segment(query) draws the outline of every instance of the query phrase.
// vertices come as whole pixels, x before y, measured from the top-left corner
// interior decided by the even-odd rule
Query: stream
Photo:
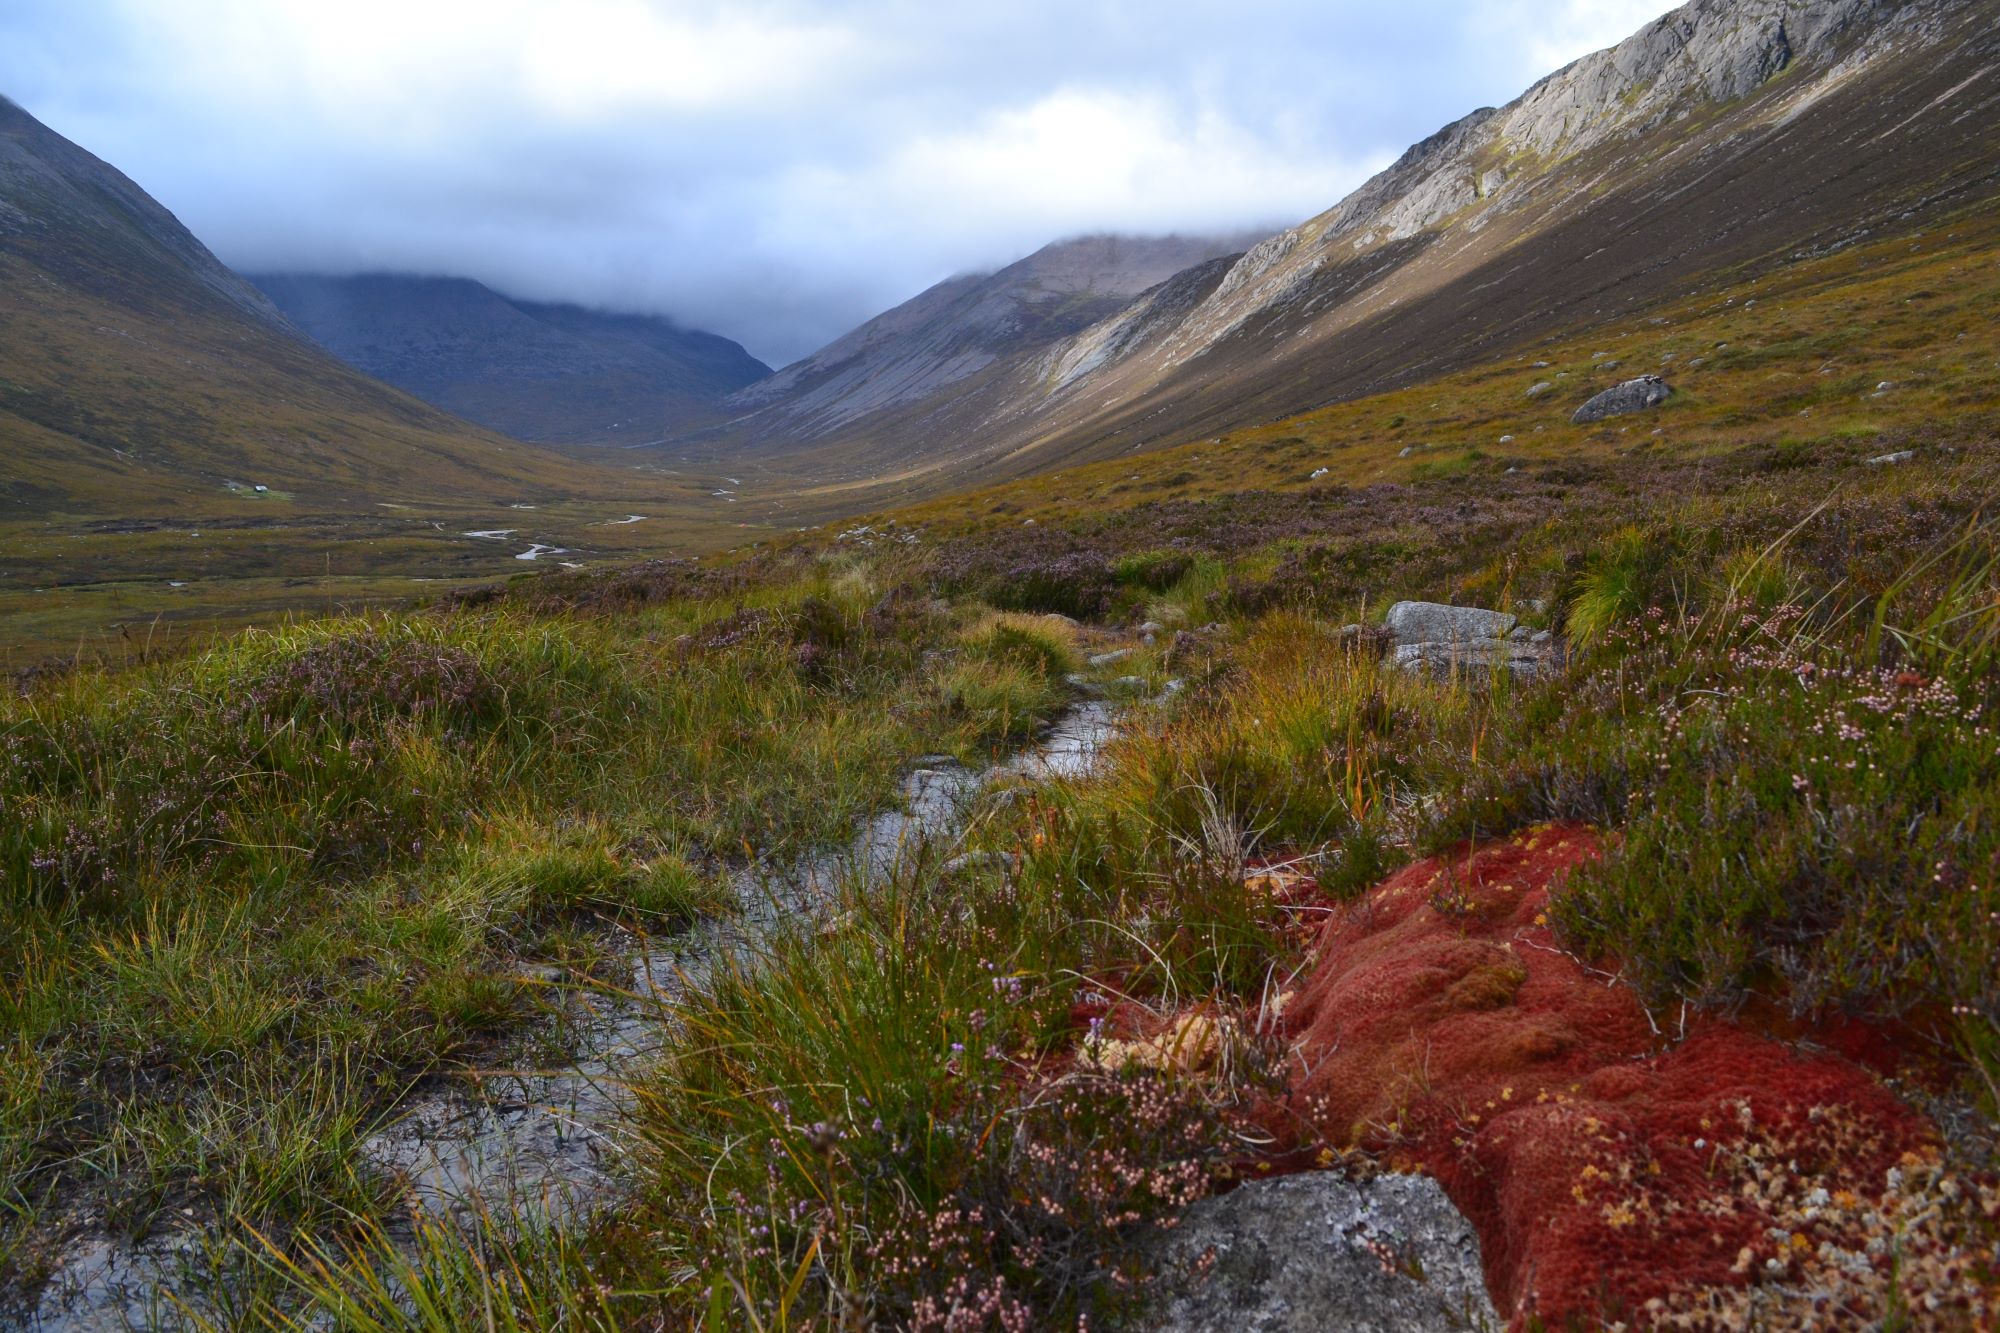
[[[949,856],[982,794],[1006,781],[1085,776],[1115,733],[1119,706],[1098,700],[1073,704],[1032,746],[981,772],[942,758],[921,759],[902,781],[901,806],[868,819],[846,846],[815,853],[779,870],[753,866],[731,876],[737,911],[698,921],[672,938],[629,941],[630,994],[591,991],[569,1028],[572,1049],[562,1068],[431,1079],[363,1147],[372,1165],[404,1181],[413,1203],[458,1215],[517,1206],[539,1208],[557,1219],[581,1216],[611,1199],[622,1186],[624,1116],[633,1101],[628,1084],[672,1036],[671,1003],[731,960],[746,961],[788,924],[824,917],[844,882],[883,883],[918,852]],[[203,1260],[202,1238],[185,1230],[133,1244],[96,1233],[74,1242],[29,1319],[29,1327],[55,1333],[91,1333],[157,1325],[169,1290],[187,1285],[186,1268]]]

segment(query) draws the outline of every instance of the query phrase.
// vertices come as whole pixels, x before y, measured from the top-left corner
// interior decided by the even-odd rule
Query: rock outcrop
[[[1521,678],[1533,678],[1557,668],[1563,660],[1563,649],[1550,632],[1527,630],[1513,615],[1485,609],[1421,602],[1400,602],[1391,608],[1384,624],[1393,641],[1392,656],[1398,667],[1437,675],[1480,674],[1503,668]]]
[[[1327,1172],[1255,1182],[1194,1206],[1160,1248],[1162,1296],[1145,1325],[1167,1333],[1309,1333],[1337,1329],[1352,1333],[1417,1333],[1493,1329],[1500,1325],[1484,1288],[1476,1232],[1433,1179],[1395,1174],[1360,1182]]]
[[[1666,381],[1655,375],[1645,375],[1619,384],[1594,396],[1581,406],[1572,417],[1572,424],[1583,425],[1619,416],[1637,413],[1663,405],[1672,395],[1673,391]]]

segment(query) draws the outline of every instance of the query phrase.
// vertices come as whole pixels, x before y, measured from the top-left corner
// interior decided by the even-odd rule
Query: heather
[[[0,1005],[6,1055],[0,1080],[0,1197],[7,1209],[4,1261],[18,1280],[33,1281],[54,1239],[86,1213],[128,1237],[192,1217],[226,1235],[247,1225],[277,1236],[336,1237],[392,1205],[396,1187],[366,1162],[362,1140],[426,1076],[500,1058],[513,1033],[545,1029],[626,944],[726,906],[720,876],[747,856],[782,857],[836,837],[883,802],[908,755],[941,749],[976,756],[1053,705],[1046,673],[1067,649],[1026,629],[1010,631],[1045,657],[923,607],[888,605],[867,585],[829,569],[731,602],[679,601],[610,624],[501,607],[312,624],[246,635],[194,656],[122,674],[66,672],[0,704]],[[980,659],[988,688],[1008,690],[1002,709],[971,706],[952,691],[948,658]]]
[[[1145,1326],[1159,1238],[1206,1195],[1282,1171],[1428,1169],[1483,1231],[1494,1290],[1519,1297],[1546,1258],[1549,1308],[1592,1327],[1629,1295],[1677,1315],[1788,1320],[1806,1277],[1882,1326],[1925,1326],[1910,1302],[1991,1297],[1998,1023],[1993,691],[1996,607],[1989,374],[1903,365],[1894,372],[1935,418],[1857,393],[1890,371],[1817,368],[1856,342],[1779,334],[1821,314],[1764,300],[1755,334],[1643,425],[1532,431],[1516,363],[1213,441],[1048,475],[725,558],[537,575],[409,613],[299,624],[126,670],[50,672],[0,706],[0,942],[20,965],[0,982],[0,1161],[10,1278],[26,1290],[82,1216],[127,1236],[193,1223],[214,1229],[222,1283],[198,1303],[213,1326],[979,1328]],[[1123,734],[1087,776],[1016,775],[982,793],[962,831],[878,878],[858,876],[650,1014],[661,1044],[606,1155],[621,1191],[585,1218],[520,1199],[471,1217],[410,1210],[362,1145],[422,1088],[525,1060],[561,1062],[592,1009],[630,1002],[630,956],[736,905],[730,878],[842,843],[916,771],[1005,759],[1082,699],[1114,701]],[[1566,647],[1550,676],[1402,670],[1381,620],[1403,597],[1503,609]],[[1633,360],[1721,342],[1684,326],[1621,330]],[[1537,1026],[1550,1012],[1575,1015],[1576,1041]],[[1661,1236],[1707,1247],[1660,1263]],[[1583,378],[1588,348],[1548,352]]]

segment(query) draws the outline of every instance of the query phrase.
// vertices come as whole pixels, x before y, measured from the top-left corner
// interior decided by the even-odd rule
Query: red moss
[[[1737,1287],[1785,1273],[1823,1237],[1794,1231],[1799,1213],[1789,1202],[1814,1188],[1877,1199],[1889,1167],[1934,1154],[1935,1131],[1861,1067],[1827,1051],[1805,1051],[1727,1023],[1704,1022],[1678,1044],[1659,1036],[1631,990],[1561,951],[1545,920],[1549,894],[1600,846],[1588,828],[1548,825],[1505,842],[1409,866],[1327,923],[1315,943],[1315,965],[1283,1016],[1305,1075],[1292,1093],[1291,1110],[1333,1142],[1435,1175],[1478,1229],[1494,1303],[1517,1324],[1626,1317],[1699,1288]],[[1881,1057],[1884,1043],[1847,1024],[1841,1032],[1847,1048]]]

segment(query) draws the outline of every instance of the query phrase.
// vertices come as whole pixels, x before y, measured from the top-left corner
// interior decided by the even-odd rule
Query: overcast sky
[[[1622,38],[1670,6],[1664,0],[776,0],[6,0],[0,7],[0,92],[133,177],[238,269],[387,270],[471,276],[514,295],[660,313],[737,338],[774,365],[790,361],[947,275],[1006,263],[1052,239],[1094,231],[1211,233],[1291,224],[1323,210],[1413,142],[1477,106],[1502,104],[1566,61]]]

